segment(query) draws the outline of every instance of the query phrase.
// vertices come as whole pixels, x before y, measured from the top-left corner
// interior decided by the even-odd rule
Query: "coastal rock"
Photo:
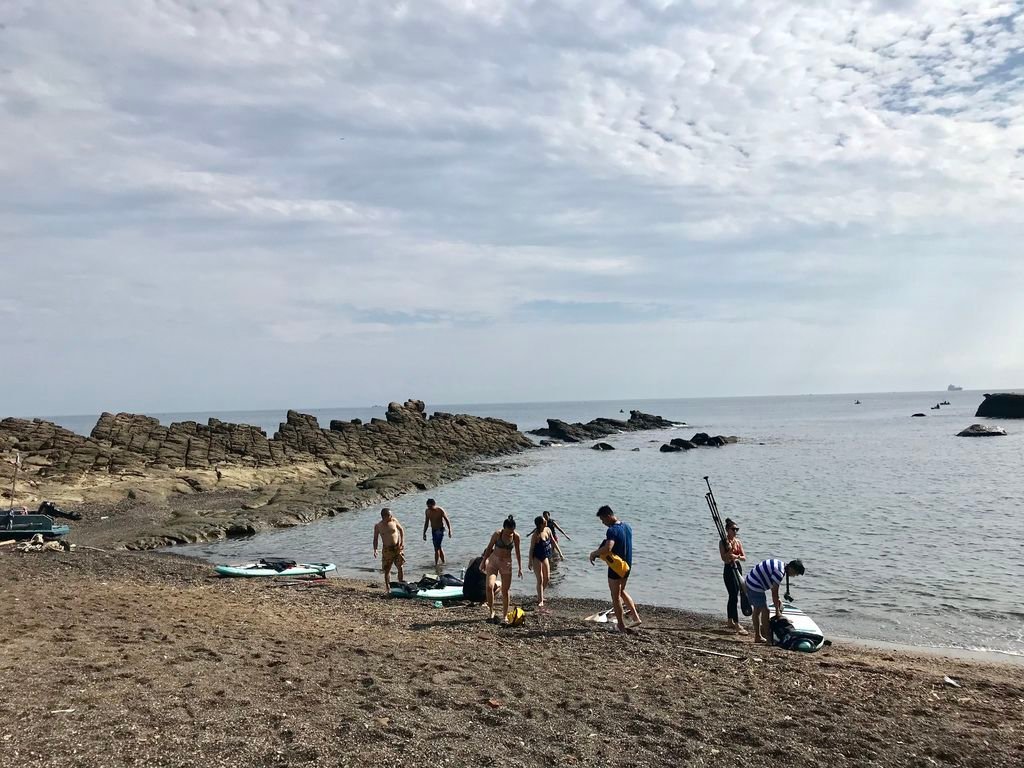
[[[912,417],[926,417],[926,414],[919,412],[917,413],[912,414]]]
[[[671,446],[677,447],[682,450],[690,450],[696,448],[696,445],[691,441],[680,438],[673,438],[670,442]]]
[[[681,452],[685,449],[679,446],[671,444],[664,444],[659,448],[659,452],[665,453],[674,452]]]
[[[13,478],[13,455],[16,450],[24,459],[15,494],[20,503],[35,503],[48,498],[70,507],[81,503],[154,505],[160,508],[141,517],[153,527],[142,535],[125,531],[117,543],[143,547],[221,538],[239,531],[301,524],[330,513],[333,509],[369,504],[466,475],[478,468],[475,459],[513,454],[536,446],[512,424],[499,419],[439,413],[428,419],[422,400],[389,405],[385,418],[368,423],[335,421],[324,431],[313,416],[290,410],[272,438],[257,427],[211,419],[205,424],[188,421],[164,425],[152,417],[126,413],[103,413],[88,438],[43,420],[7,419],[0,421],[0,482],[9,489]],[[189,501],[187,512],[172,514],[166,506],[199,496],[210,501]]]
[[[556,419],[548,419],[546,428],[531,430],[529,434],[556,439],[566,442],[582,442],[599,439],[616,433],[670,428],[679,424],[657,416],[632,409],[628,420],[621,420],[605,418],[598,418],[586,423],[569,423]]]
[[[608,451],[615,450],[614,446],[610,444],[603,442],[599,442],[590,447],[595,450]]]
[[[975,416],[979,418],[1024,418],[1024,394],[1008,393],[998,393],[996,394],[985,394],[984,399],[977,409]]]
[[[970,437],[993,436],[1003,436],[1007,435],[1006,430],[1000,427],[992,425],[973,424],[956,435],[958,436]]]

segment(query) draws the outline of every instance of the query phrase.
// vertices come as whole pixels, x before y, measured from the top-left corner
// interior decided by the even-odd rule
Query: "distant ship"
[[[952,384],[951,384],[947,386],[947,391],[962,391],[963,387]]]

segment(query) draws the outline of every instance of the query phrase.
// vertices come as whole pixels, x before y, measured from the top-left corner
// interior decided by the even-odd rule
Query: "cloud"
[[[945,327],[947,359],[1002,377],[1024,374],[1024,357],[975,345],[983,327],[972,308],[1016,277],[1024,186],[1024,63],[1019,50],[1024,2],[1007,0],[830,2],[615,0],[518,3],[489,0],[140,1],[135,3],[53,1],[5,3],[0,16],[0,143],[16,150],[0,153],[0,315],[21,321],[0,352],[76,371],[99,385],[44,394],[17,382],[3,383],[2,399],[23,412],[91,410],[105,397],[158,409],[205,407],[258,358],[311,366],[337,381],[342,358],[369,367],[388,357],[418,371],[424,349],[447,362],[449,388],[421,394],[442,401],[516,396],[471,374],[486,339],[504,346],[491,363],[500,375],[550,344],[592,350],[631,325],[665,349],[677,345],[693,321],[735,359],[772,344],[780,331],[803,348],[784,368],[769,362],[737,373],[752,391],[778,391],[792,385],[791,365],[821,389],[851,389],[840,361],[822,362],[823,339],[848,339],[849,369],[877,373],[880,359],[896,367],[891,386],[920,386],[912,366],[933,374],[916,325]],[[253,379],[234,389],[247,404],[380,400],[373,389],[320,390],[306,378]],[[683,392],[663,382],[638,391],[628,372],[601,381],[629,395],[702,394],[699,381]],[[563,397],[595,395],[588,376],[566,369]],[[146,361],[147,372],[126,379],[106,376],[129,360]],[[1006,324],[1023,320],[1012,306],[988,310]],[[394,380],[418,385],[416,376],[388,363]],[[892,343],[903,351],[891,359],[877,352]]]

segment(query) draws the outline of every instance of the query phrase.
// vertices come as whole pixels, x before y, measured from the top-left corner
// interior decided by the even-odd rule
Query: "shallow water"
[[[455,537],[445,544],[451,570],[457,571],[482,550],[490,534],[507,514],[515,514],[525,535],[541,510],[550,509],[573,540],[562,544],[568,560],[556,566],[552,595],[600,597],[606,594],[605,570],[588,564],[586,555],[601,539],[603,529],[595,517],[596,507],[607,502],[634,528],[635,562],[630,592],[640,601],[724,615],[725,595],[715,533],[705,502],[703,475],[710,475],[722,514],[737,519],[751,566],[764,557],[802,558],[809,572],[791,583],[795,600],[831,635],[937,647],[970,648],[1024,655],[1023,558],[1024,423],[1002,422],[1011,434],[989,439],[956,438],[954,434],[975,421],[973,414],[982,398],[979,392],[923,393],[463,406],[444,405],[436,408],[506,418],[526,429],[541,425],[546,417],[583,421],[636,408],[689,423],[675,433],[636,433],[613,436],[614,452],[598,452],[581,445],[539,450],[514,459],[515,469],[481,475],[391,502],[397,516],[407,526],[407,578],[432,569],[431,545],[421,540],[424,500],[433,495],[452,516]],[[269,554],[337,562],[341,573],[371,578],[375,563],[371,554],[372,525],[380,516],[378,508],[349,513],[305,527],[182,549],[221,562]],[[668,438],[698,431],[741,436],[740,444],[662,455],[656,449]],[[172,419],[211,417],[259,424],[272,434],[283,413],[174,414]],[[380,416],[383,409],[340,409],[314,412],[324,425],[332,418]],[[95,417],[59,418],[70,428],[88,431]],[[527,571],[516,593],[533,594],[533,576]],[[935,412],[928,408],[944,398],[952,403]]]

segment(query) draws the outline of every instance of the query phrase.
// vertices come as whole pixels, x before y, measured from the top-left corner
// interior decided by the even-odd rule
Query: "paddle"
[[[709,490],[705,495],[705,499],[711,512],[712,517],[720,536],[721,543],[727,547],[727,534],[719,513],[716,500],[710,485],[709,476],[703,476]],[[743,587],[742,568],[738,560],[732,562],[736,584],[739,590],[741,609],[744,616],[752,616],[752,609],[746,591]]]

